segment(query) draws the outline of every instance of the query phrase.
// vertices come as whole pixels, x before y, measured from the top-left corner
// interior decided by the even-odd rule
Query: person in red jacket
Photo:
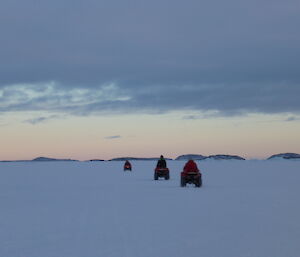
[[[183,169],[182,175],[185,175],[189,173],[190,172],[196,172],[200,174],[200,170],[198,168],[196,163],[191,159],[185,164],[185,165]]]
[[[132,168],[131,164],[127,159],[124,165],[124,172],[126,170],[130,170],[131,172]]]
[[[202,175],[199,170],[196,163],[192,160],[190,159],[185,165],[182,172],[181,173],[181,187],[185,187],[187,183],[189,184],[193,183],[196,187],[201,187],[202,185]]]

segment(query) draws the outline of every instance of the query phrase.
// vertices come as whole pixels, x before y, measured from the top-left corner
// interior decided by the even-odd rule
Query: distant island
[[[200,154],[185,154],[177,157],[174,160],[183,160],[185,161],[191,159],[199,161],[204,160],[244,160],[246,159],[237,155],[233,155],[221,154],[205,156]],[[125,160],[134,161],[155,161],[159,160],[159,157],[120,157],[116,158],[113,158],[108,160],[100,159],[96,159],[86,160],[92,162],[115,161],[127,161]],[[0,160],[0,162],[53,162],[57,161],[64,162],[72,162],[77,161],[79,160],[69,159],[61,159],[45,157],[38,157],[31,160]],[[271,156],[266,159],[267,160],[286,159],[286,160],[291,159],[300,159],[300,154],[294,153],[279,153],[281,154],[276,154]],[[169,161],[173,160],[172,158],[164,158]]]
[[[8,160],[0,161],[1,162],[45,162],[62,161],[77,161],[79,160],[67,159],[58,159],[54,158],[42,157],[39,157],[35,158],[31,160],[16,160],[6,161]]]
[[[276,154],[269,157],[267,160],[276,159],[300,159],[300,154],[294,153],[279,153],[281,154]]]
[[[33,161],[42,161],[40,162],[45,161],[76,161],[78,160],[68,159],[59,159],[44,157],[38,157],[32,160]]]
[[[205,156],[198,154],[184,154],[186,155],[181,155],[174,159],[177,160],[187,160],[191,159],[196,160],[202,160],[207,158],[207,156]]]
[[[118,157],[120,158],[115,158],[108,160],[111,161],[121,161],[132,160],[130,161],[135,160],[133,161],[138,160],[140,161],[141,160],[145,161],[144,160],[150,161],[155,160],[155,161],[161,159],[158,157],[143,158],[135,157]],[[173,160],[170,158],[164,158],[167,160]]]
[[[211,159],[216,160],[245,160],[245,158],[235,155],[229,155],[221,154],[206,156],[198,154],[184,154],[186,155],[181,155],[176,158],[175,160],[190,160],[188,159],[199,160]]]
[[[229,155],[219,154],[217,155],[211,155],[207,157],[208,159],[221,160],[245,160],[245,158],[235,155]]]

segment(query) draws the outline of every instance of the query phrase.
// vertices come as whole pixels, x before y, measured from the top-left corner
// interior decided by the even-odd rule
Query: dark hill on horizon
[[[67,159],[60,159],[44,157],[38,157],[36,158],[35,158],[31,160],[4,160],[0,161],[1,162],[45,162],[62,161],[77,161],[79,160]]]
[[[278,158],[287,159],[300,159],[300,154],[294,153],[279,153],[281,154],[276,154],[271,156],[268,158],[266,159],[269,160]]]
[[[38,157],[30,161],[35,161],[33,162],[38,161],[76,161],[78,160],[68,159],[58,159],[54,158],[42,157]]]
[[[111,161],[123,161],[130,160],[128,161],[132,160],[130,161],[135,160],[156,160],[154,161],[161,159],[158,157],[148,157],[150,158],[144,157],[145,158],[141,157],[118,157],[120,158],[115,158],[108,160]],[[168,158],[164,158],[167,160],[172,160],[174,159]]]
[[[174,159],[177,160],[187,160],[191,159],[196,160],[204,160],[208,159],[221,160],[245,160],[245,158],[235,155],[230,155],[222,154],[212,155],[206,156],[198,154],[184,154],[186,155],[181,155]]]
[[[237,155],[233,155],[221,154],[205,156],[200,154],[185,154],[177,157],[174,160],[187,160],[191,159],[196,160],[205,160],[209,159],[214,160],[244,160],[246,159]],[[79,163],[79,160],[69,159],[60,159],[45,157],[38,157],[31,160],[0,160],[0,162],[45,162],[64,161],[71,162],[78,161]],[[124,161],[128,160],[133,161],[156,161],[160,158],[158,157],[120,157],[116,158],[113,158],[108,160],[100,159],[96,159],[86,160],[89,161]],[[300,159],[300,154],[294,153],[281,153],[279,154],[275,154],[271,156],[264,160],[281,159]],[[173,160],[172,158],[164,158],[169,161]]]

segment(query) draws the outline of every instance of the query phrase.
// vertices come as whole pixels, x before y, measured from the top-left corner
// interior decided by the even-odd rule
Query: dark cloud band
[[[157,113],[178,110],[215,111],[223,115],[233,115],[251,112],[273,113],[284,112],[299,113],[300,61],[299,4],[293,0],[274,0],[271,5],[268,0],[240,1],[233,0],[223,1],[168,0],[137,1],[117,0],[113,1],[75,0],[60,1],[56,0],[41,3],[31,0],[21,1],[2,0],[0,14],[1,47],[0,52],[0,112],[14,111],[41,110],[78,115],[88,115],[96,112],[111,113],[138,112]]]
[[[90,88],[68,88],[56,82],[47,82],[49,83],[29,84],[19,84],[3,87],[0,91],[0,112],[19,111],[44,111],[56,113],[78,115],[88,115],[98,113],[158,113],[174,111],[190,110],[206,112],[209,111],[215,111],[218,115],[227,116],[237,115],[248,113],[280,113],[285,112],[296,113],[300,113],[300,100],[299,102],[300,88],[297,84],[293,85],[283,83],[279,84],[249,84],[224,84],[184,85],[147,86],[136,88],[125,87],[114,83],[108,83],[101,86]],[[186,119],[194,119],[196,118],[187,116]]]

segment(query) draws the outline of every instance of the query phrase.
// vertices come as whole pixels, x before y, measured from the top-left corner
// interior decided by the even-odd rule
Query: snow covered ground
[[[133,161],[133,173],[122,171],[123,162],[48,162],[0,163],[0,257],[7,257],[200,257],[300,257],[300,161],[279,160],[275,161],[203,161],[198,163],[202,171],[204,184],[202,188],[191,187],[179,188],[179,173],[184,165],[184,161],[169,161],[168,165],[171,171],[171,178],[168,182],[163,180],[153,181],[154,161]]]

